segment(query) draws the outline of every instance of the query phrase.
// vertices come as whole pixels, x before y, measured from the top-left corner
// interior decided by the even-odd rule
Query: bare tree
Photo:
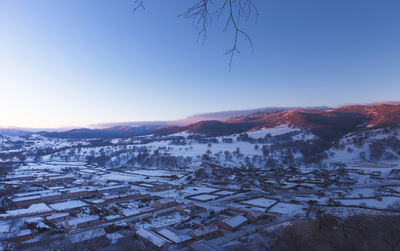
[[[223,31],[225,32],[231,29],[233,30],[233,46],[224,53],[229,57],[229,70],[231,70],[233,60],[235,55],[240,53],[239,45],[238,45],[240,37],[247,40],[252,51],[254,51],[253,43],[249,34],[244,30],[243,30],[241,25],[242,21],[248,22],[253,15],[257,19],[259,15],[259,12],[253,0],[196,0],[195,3],[179,16],[187,19],[191,21],[199,32],[198,35],[198,40],[204,43],[207,37],[207,31],[215,18],[223,18],[225,22]],[[145,9],[144,0],[134,0],[134,11],[141,9]]]

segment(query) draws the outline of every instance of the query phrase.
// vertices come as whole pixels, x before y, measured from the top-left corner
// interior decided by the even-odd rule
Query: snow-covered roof
[[[167,239],[154,233],[154,232],[142,228],[138,230],[137,230],[136,234],[150,242],[159,248],[171,242]]]
[[[158,231],[157,232],[163,236],[167,238],[173,242],[176,243],[181,243],[189,240],[193,238],[189,235],[185,234],[180,234],[173,231],[167,228],[165,228]]]
[[[71,193],[76,193],[85,192],[85,191],[87,192],[96,191],[96,189],[91,187],[71,187],[73,188],[68,188],[62,189],[59,191],[63,191]]]
[[[116,189],[122,188],[126,188],[129,189],[130,187],[130,185],[118,185],[114,186],[109,186],[96,189],[101,192],[102,191],[106,191]]]
[[[72,226],[87,222],[94,221],[99,219],[99,216],[95,215],[90,215],[90,216],[79,218],[75,218],[68,221],[68,224]]]
[[[39,199],[42,197],[39,195],[31,195],[33,196],[20,197],[12,199],[13,202],[30,201],[29,200]]]
[[[241,215],[237,215],[232,217],[231,217],[223,221],[224,223],[233,228],[235,228],[241,225],[246,222],[247,222],[247,218]]]
[[[47,206],[47,205],[43,203],[39,203],[37,204],[33,204],[28,207],[29,208],[23,209],[9,210],[4,214],[0,214],[0,218],[13,217],[26,215],[30,215],[40,213],[49,212],[53,210]]]
[[[55,191],[51,190],[42,190],[40,191],[35,191],[23,193],[19,193],[14,195],[16,197],[23,197],[37,195],[52,193]]]
[[[135,208],[129,208],[131,209],[126,209],[122,210],[122,214],[125,216],[130,216],[135,215],[141,213],[140,211]]]
[[[14,202],[19,202],[33,200],[53,196],[62,195],[58,192],[54,192],[54,191],[52,192],[44,193],[36,195],[22,197],[18,197],[11,200]]]
[[[50,207],[58,211],[60,211],[77,208],[89,205],[79,200],[70,200],[68,201],[52,204],[51,203]]]
[[[54,214],[53,214],[49,216],[46,217],[47,220],[53,220],[69,216],[69,214],[67,213],[56,213]]]

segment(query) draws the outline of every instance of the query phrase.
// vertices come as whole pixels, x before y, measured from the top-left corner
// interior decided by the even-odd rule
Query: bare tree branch
[[[198,39],[203,45],[207,37],[207,28],[211,25],[214,16],[218,18],[222,17],[226,17],[224,32],[228,31],[229,29],[233,29],[234,36],[233,37],[233,44],[231,48],[227,50],[224,54],[229,57],[229,71],[231,71],[233,59],[236,54],[240,53],[239,47],[238,45],[240,37],[245,38],[248,42],[253,53],[254,49],[252,39],[248,33],[242,29],[240,24],[243,19],[245,23],[253,16],[255,16],[257,21],[259,13],[257,8],[253,0],[196,0],[195,4],[190,7],[183,13],[179,16],[183,17],[192,21],[199,33],[198,34]],[[144,10],[143,0],[135,0],[135,10],[142,7]]]
[[[134,11],[135,13],[138,9],[142,9],[145,10],[145,6],[144,5],[143,0],[134,0]]]

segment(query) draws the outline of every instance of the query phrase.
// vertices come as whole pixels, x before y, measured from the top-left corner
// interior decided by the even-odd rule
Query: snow
[[[14,195],[16,197],[21,197],[30,196],[37,195],[41,195],[49,193],[53,193],[55,191],[51,190],[44,190],[40,191],[35,191],[23,193],[19,193]]]
[[[14,202],[28,201],[31,200],[39,199],[42,197],[39,195],[32,195],[34,196],[30,196],[15,198],[11,200]]]
[[[340,202],[341,202],[342,205],[349,206],[361,206],[370,208],[381,209],[387,209],[389,205],[390,206],[391,206],[396,203],[400,203],[400,197],[390,196],[383,196],[382,195],[381,200],[379,200],[375,198],[353,199],[346,199],[336,200]]]
[[[160,230],[159,229],[158,233],[163,236],[175,243],[181,243],[192,239],[192,237],[186,234],[179,234],[167,228],[165,228]]]
[[[201,194],[203,195],[199,195],[191,197],[191,199],[193,199],[201,201],[205,201],[212,200],[220,197],[215,195]]]
[[[265,232],[271,232],[275,231],[279,229],[283,229],[292,225],[293,225],[293,222],[291,221],[287,221],[285,222],[269,226],[264,229]]]
[[[99,218],[99,216],[95,215],[90,215],[90,216],[79,218],[72,219],[68,221],[68,223],[70,226],[74,226],[82,223],[98,220]]]
[[[53,214],[49,216],[46,217],[47,220],[54,220],[65,217],[67,217],[70,215],[67,213],[57,213]]]
[[[130,175],[126,173],[115,172],[111,172],[108,174],[104,174],[106,175],[101,176],[101,180],[111,181],[115,181],[132,182],[138,182],[143,180],[143,178],[142,176],[134,175]]]
[[[68,201],[52,204],[51,203],[50,207],[58,211],[60,211],[72,209],[78,208],[89,205],[79,200],[70,200]]]
[[[125,216],[129,217],[130,216],[136,215],[142,212],[140,212],[140,211],[134,208],[130,208],[132,209],[126,209],[122,210],[122,214]]]
[[[152,243],[159,248],[165,245],[165,244],[172,243],[167,239],[162,237],[148,230],[142,228],[138,230],[137,230],[136,234]]]
[[[217,192],[216,192],[213,194],[223,196],[230,195],[234,193],[233,191],[223,191],[225,190]]]
[[[21,216],[49,212],[53,210],[47,206],[47,205],[43,203],[39,203],[37,204],[33,204],[28,207],[30,208],[25,209],[8,210],[5,214],[0,214],[0,218],[11,217]]]
[[[48,197],[53,196],[61,195],[61,193],[57,192],[49,192],[45,193],[42,193],[38,195],[27,196],[25,197],[20,197],[12,199],[13,202],[21,202],[26,201],[39,199]]]
[[[165,170],[155,170],[147,169],[143,169],[141,170],[135,170],[130,172],[130,173],[135,174],[146,176],[151,176],[162,177],[175,175],[179,178],[183,176],[183,174],[177,172],[173,172]]]
[[[292,132],[298,131],[301,129],[295,128],[291,128],[287,125],[281,125],[271,128],[265,128],[258,130],[247,132],[248,136],[252,138],[264,138],[266,134],[271,134],[271,136],[276,136]]]
[[[246,201],[242,201],[242,203],[244,203],[259,207],[268,208],[278,201],[270,199],[264,198],[257,198],[255,199],[248,200]]]
[[[247,222],[247,218],[241,215],[237,215],[229,218],[223,221],[224,223],[233,228],[235,228]]]
[[[292,216],[304,213],[304,211],[302,210],[304,207],[303,205],[297,204],[287,203],[283,202],[279,202],[273,206],[269,210],[269,212],[283,214]]]
[[[220,190],[218,189],[208,187],[192,186],[188,187],[186,187],[181,191],[185,194],[188,195],[204,193],[210,193]]]

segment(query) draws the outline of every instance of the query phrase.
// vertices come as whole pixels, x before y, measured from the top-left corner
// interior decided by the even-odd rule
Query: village
[[[21,166],[3,178],[0,182],[6,197],[1,203],[6,210],[0,214],[0,236],[3,249],[26,249],[37,247],[66,248],[104,248],[123,243],[135,243],[143,249],[162,250],[230,250],[234,248],[249,247],[255,243],[267,244],[268,234],[295,221],[303,218],[312,217],[322,212],[340,216],[356,214],[398,214],[400,207],[400,171],[393,165],[354,164],[347,172],[333,171],[306,171],[283,169],[270,169],[267,176],[263,171],[242,173],[241,177],[231,177],[227,180],[211,179],[195,179],[191,172],[167,170],[129,168],[113,170],[87,165],[83,163],[59,163],[55,162]]]

